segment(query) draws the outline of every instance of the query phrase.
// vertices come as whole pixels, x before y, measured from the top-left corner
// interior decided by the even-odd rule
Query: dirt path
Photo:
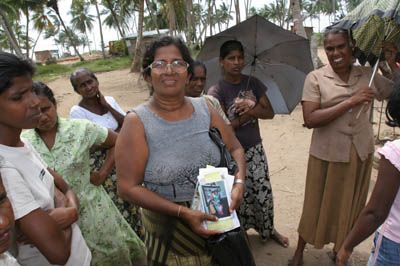
[[[261,130],[264,144],[268,158],[275,202],[275,222],[276,228],[290,239],[290,247],[285,249],[281,247],[272,241],[265,243],[261,242],[255,232],[249,231],[252,249],[256,259],[257,265],[285,266],[294,252],[297,241],[297,235],[296,231],[302,209],[304,191],[306,167],[311,134],[311,130],[302,127],[303,120],[300,106],[298,106],[290,116],[276,116],[272,121],[261,121]],[[128,69],[98,74],[101,92],[105,95],[111,95],[119,102],[123,109],[127,110],[148,99],[148,91],[145,83],[134,74],[128,73]],[[58,101],[58,110],[60,115],[66,117],[71,107],[79,101],[79,97],[73,90],[67,77],[63,77],[48,84],[54,90]],[[306,266],[335,265],[329,261],[327,253],[333,247],[327,246],[321,250],[317,250],[309,245],[304,257]],[[349,265],[366,265],[372,241],[370,238],[357,247]],[[393,132],[385,127],[382,135],[387,135]],[[373,170],[373,177],[371,182],[372,186],[376,177],[376,170]]]

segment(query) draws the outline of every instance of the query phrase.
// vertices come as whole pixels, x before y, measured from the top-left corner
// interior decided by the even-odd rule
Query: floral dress
[[[94,146],[99,145],[104,142],[107,136],[107,129],[86,120],[71,120],[59,118],[57,132],[54,145],[50,151],[46,145],[34,129],[23,131],[22,137],[30,142],[39,153],[48,166],[63,176],[77,196],[80,202],[79,218],[78,223],[82,231],[84,237],[92,253],[92,265],[131,265],[136,261],[145,258],[146,254],[144,245],[120,213],[102,186],[95,186],[90,183],[90,149]]]

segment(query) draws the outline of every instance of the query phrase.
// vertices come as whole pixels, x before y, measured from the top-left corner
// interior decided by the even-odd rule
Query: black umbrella
[[[207,85],[208,87],[217,83],[221,76],[219,65],[219,50],[222,44],[228,40],[238,40],[243,44],[245,51],[245,59],[246,65],[242,72],[249,75],[256,77],[268,87],[267,95],[276,114],[289,114],[301,100],[302,90],[305,77],[313,68],[308,40],[269,22],[261,16],[256,15],[218,34],[207,38],[199,54],[198,59],[204,61],[207,67]]]

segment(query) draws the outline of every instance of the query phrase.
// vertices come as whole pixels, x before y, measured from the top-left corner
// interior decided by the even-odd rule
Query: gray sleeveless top
[[[144,176],[144,184],[148,189],[157,193],[167,199],[176,202],[191,201],[193,197],[199,169],[208,166],[206,165],[218,166],[220,159],[220,152],[217,146],[209,137],[210,119],[210,114],[204,97],[194,98],[188,97],[194,107],[194,111],[191,117],[183,120],[170,122],[165,120],[149,109],[147,105],[143,104],[133,109],[143,123],[149,151],[149,155]]]

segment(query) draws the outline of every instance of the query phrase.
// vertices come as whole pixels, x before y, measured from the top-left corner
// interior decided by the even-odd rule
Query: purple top
[[[255,77],[250,77],[246,75],[242,75],[241,82],[238,84],[232,84],[224,80],[220,80],[217,85],[212,86],[209,90],[207,94],[211,95],[218,99],[221,104],[225,108],[228,119],[231,120],[235,119],[238,115],[234,112],[233,105],[236,98],[249,98],[255,100],[257,104],[260,99],[267,92],[267,87]],[[243,124],[238,128],[235,129],[235,133],[243,148],[248,149],[262,142],[259,128],[258,119],[254,119]]]

